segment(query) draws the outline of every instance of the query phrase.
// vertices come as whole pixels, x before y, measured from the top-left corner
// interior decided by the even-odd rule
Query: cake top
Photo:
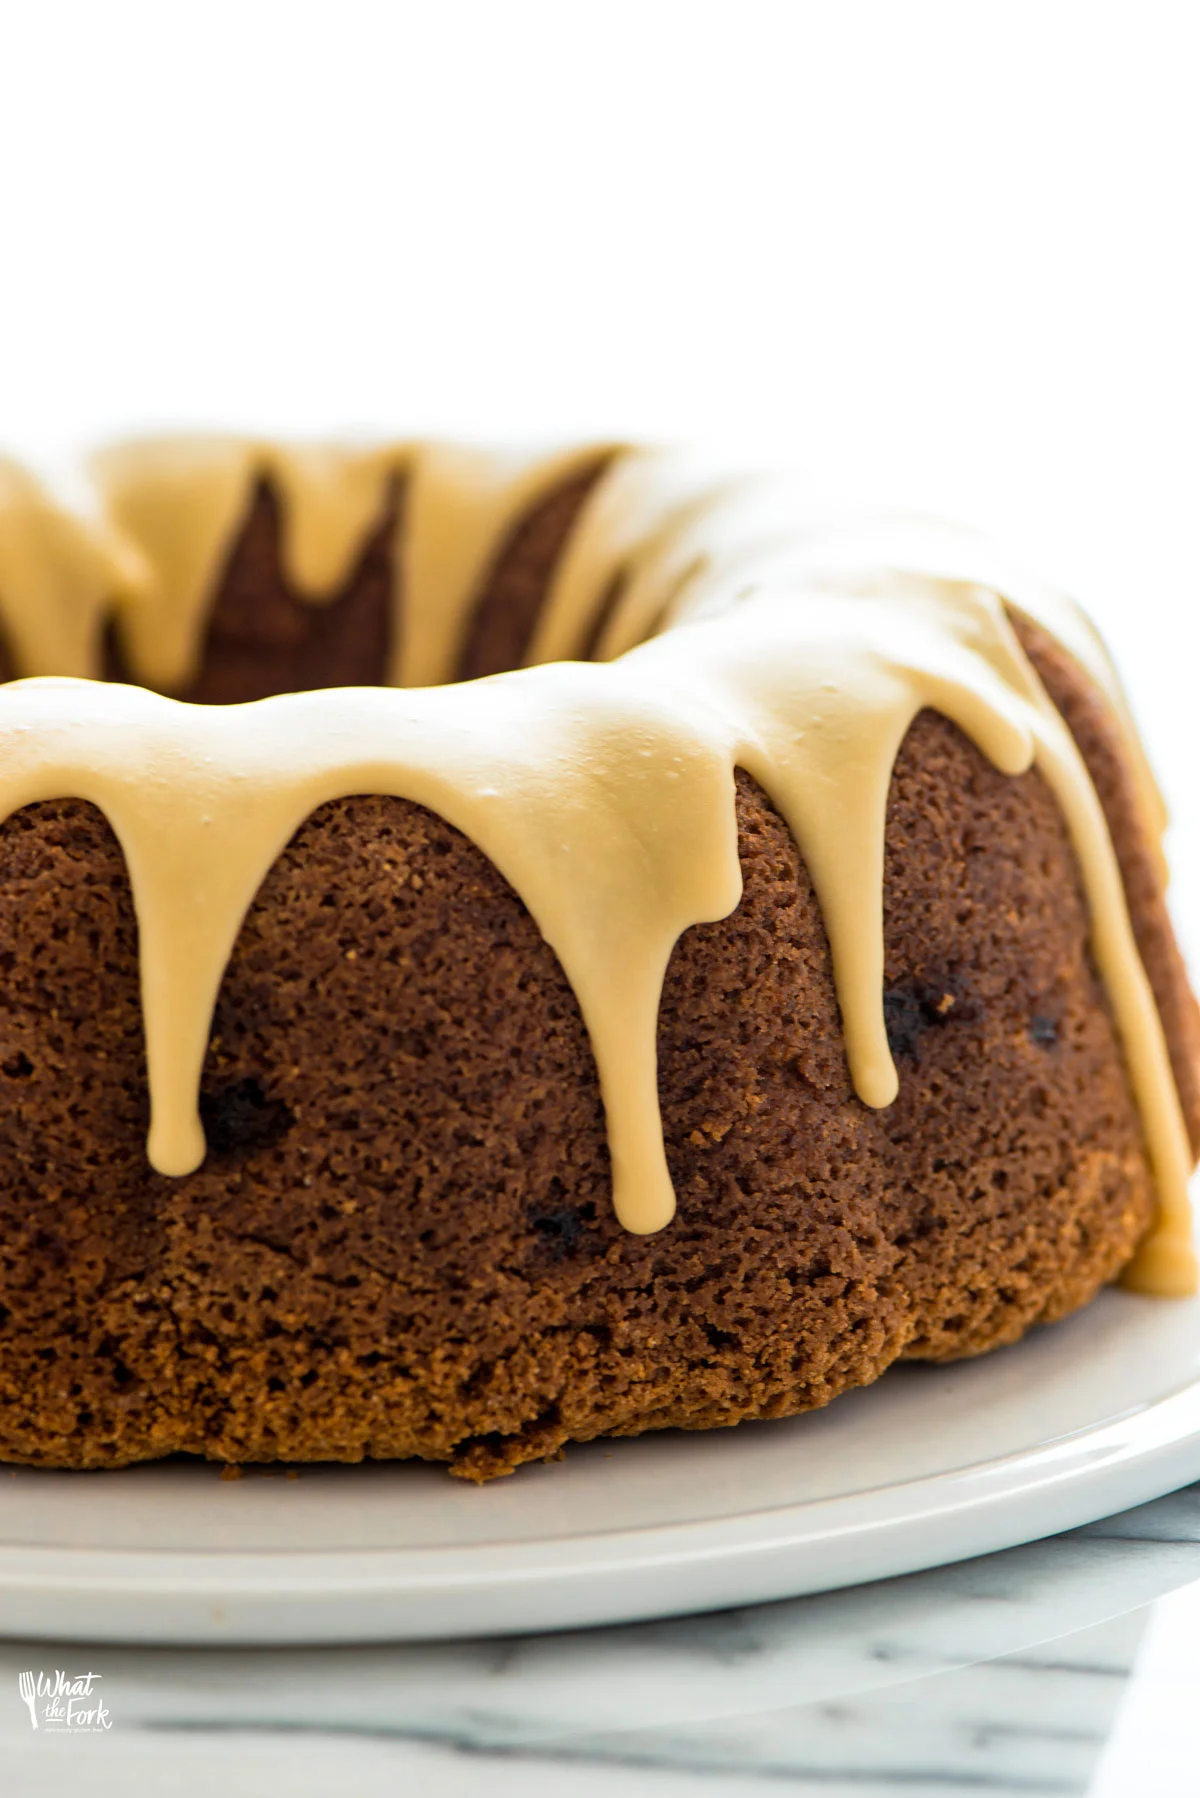
[[[1187,1195],[1190,1151],[1158,1011],[1137,951],[1109,831],[1081,755],[1018,642],[1007,607],[1027,613],[1052,632],[1107,695],[1123,729],[1148,828],[1159,837],[1163,811],[1104,649],[1078,609],[1005,569],[977,539],[918,522],[811,515],[771,483],[716,480],[681,457],[611,445],[503,454],[443,444],[301,449],[241,440],[183,439],[106,451],[68,500],[8,463],[0,467],[0,621],[19,679],[0,688],[0,817],[39,800],[78,796],[106,813],[126,857],[138,919],[151,1112],[148,1156],[161,1173],[186,1176],[205,1156],[197,1094],[217,992],[239,927],[267,870],[307,815],[327,800],[364,792],[400,795],[435,810],[486,853],[525,903],[573,986],[593,1047],[607,1120],[617,1215],[631,1231],[661,1230],[675,1210],[658,1109],[656,1047],[659,994],[672,947],[687,927],[727,916],[742,894],[732,794],[738,766],[758,781],[789,826],[810,872],[826,924],[852,1082],[865,1105],[888,1106],[898,1090],[883,1015],[883,839],[890,772],[909,725],[925,706],[946,714],[1002,772],[1037,767],[1054,792],[1073,841],[1093,922],[1093,951],[1112,1004],[1159,1189],[1160,1214],[1130,1273],[1146,1290],[1189,1291],[1195,1279]],[[290,694],[230,707],[192,706],[163,695],[185,689],[202,659],[208,609],[230,544],[261,481],[280,495],[288,577],[313,605],[335,593],[397,486],[402,487],[388,686]],[[519,671],[453,684],[474,598],[511,530],[540,498],[587,467],[602,466],[557,567]],[[111,624],[139,687],[101,683],[103,634]]]

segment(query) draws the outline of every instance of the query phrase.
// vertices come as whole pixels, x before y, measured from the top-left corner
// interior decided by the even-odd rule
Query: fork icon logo
[[[21,1671],[18,1676],[18,1683],[21,1696],[29,1711],[32,1729],[36,1730],[39,1726],[36,1705],[36,1691],[33,1671]]]

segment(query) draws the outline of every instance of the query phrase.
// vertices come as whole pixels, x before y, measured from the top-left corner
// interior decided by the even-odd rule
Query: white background
[[[1200,810],[1192,742],[1200,571],[1200,8],[1187,4],[989,0],[527,0],[153,4],[0,4],[0,438],[18,450],[55,455],[117,429],[186,422],[291,431],[435,429],[505,436],[573,432],[713,440],[732,462],[799,464],[822,490],[910,501],[983,524],[1089,601],[1115,645],[1176,813],[1179,923],[1200,952]]]

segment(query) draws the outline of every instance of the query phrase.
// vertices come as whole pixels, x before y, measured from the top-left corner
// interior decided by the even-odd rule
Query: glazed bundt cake
[[[9,465],[0,470],[0,1459],[57,1468],[111,1466],[183,1451],[233,1462],[423,1456],[479,1480],[593,1437],[793,1415],[874,1379],[896,1359],[974,1356],[1078,1307],[1119,1274],[1148,1292],[1183,1293],[1195,1282],[1186,1186],[1200,1129],[1200,1024],[1165,909],[1160,806],[1103,647],[1074,607],[1003,569],[975,539],[904,521],[810,516],[768,482],[718,483],[672,455],[611,445],[511,456],[430,444],[330,450],[182,439],[104,453],[69,498]]]

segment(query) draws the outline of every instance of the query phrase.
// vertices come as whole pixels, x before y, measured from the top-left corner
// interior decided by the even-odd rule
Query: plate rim
[[[0,1543],[0,1625],[7,1636],[99,1642],[234,1645],[435,1639],[591,1627],[784,1599],[889,1578],[1035,1541],[1162,1495],[1200,1476],[1200,1371],[1194,1379],[1120,1414],[996,1457],[842,1495],[802,1500],[714,1518],[636,1525],[555,1538],[410,1548],[231,1549],[115,1548]]]

